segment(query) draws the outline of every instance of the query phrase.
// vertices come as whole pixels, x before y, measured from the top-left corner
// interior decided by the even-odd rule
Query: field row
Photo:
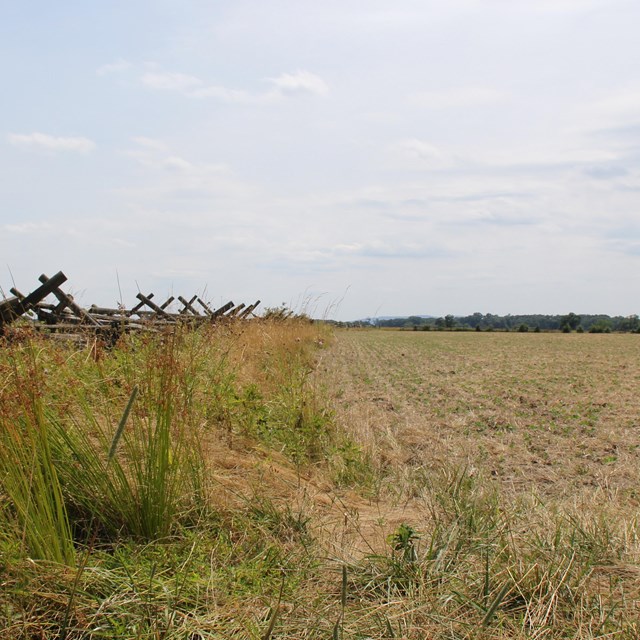
[[[389,436],[386,455],[400,456],[403,465],[429,465],[436,461],[458,461],[497,477],[505,487],[524,487],[545,494],[575,493],[585,487],[624,492],[625,497],[635,500],[640,482],[640,355],[640,339],[634,335],[438,333],[351,330],[341,332],[331,365],[334,377],[340,380],[337,393],[339,410],[350,413],[347,421],[363,441],[384,443],[384,433]]]

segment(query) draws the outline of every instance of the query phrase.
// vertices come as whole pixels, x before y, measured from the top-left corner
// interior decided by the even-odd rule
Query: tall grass
[[[34,556],[73,563],[73,538],[80,542],[95,534],[108,541],[126,535],[149,541],[169,536],[177,524],[196,519],[207,505],[204,448],[224,432],[225,439],[250,436],[282,448],[288,456],[300,462],[319,455],[329,425],[307,391],[310,367],[309,338],[303,343],[280,324],[257,324],[241,332],[230,326],[193,332],[180,328],[165,334],[125,338],[114,353],[103,353],[96,359],[90,353],[48,344],[34,337],[6,351],[0,423],[3,445],[1,485],[19,519],[26,545]]]
[[[188,416],[190,371],[178,362],[178,335],[132,347],[127,364],[112,372],[109,381],[101,380],[102,395],[89,376],[76,380],[70,396],[47,367],[48,354],[44,345],[38,350],[35,343],[11,351],[12,369],[3,389],[3,409],[0,420],[2,488],[7,495],[22,529],[25,544],[32,556],[72,564],[74,555],[72,533],[80,540],[96,531],[111,538],[121,535],[131,535],[148,540],[162,538],[170,533],[178,518],[203,500],[202,461],[197,430],[190,431]],[[64,380],[65,369],[77,354],[67,353],[68,360],[57,360]],[[155,352],[152,362],[138,360],[139,355],[149,357],[145,349]],[[84,361],[82,365],[93,370],[100,364]]]
[[[51,446],[51,427],[40,393],[37,354],[33,347],[29,346],[23,350],[24,360],[10,359],[4,370],[5,377],[2,395],[15,391],[14,401],[17,412],[11,415],[4,410],[0,412],[0,486],[13,509],[19,531],[20,540],[25,552],[35,559],[48,560],[73,566],[75,559],[75,553],[66,506]]]

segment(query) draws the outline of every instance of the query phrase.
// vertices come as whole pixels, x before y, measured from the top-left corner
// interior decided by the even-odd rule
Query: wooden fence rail
[[[181,323],[198,324],[247,319],[260,304],[259,300],[248,306],[244,304],[236,305],[230,301],[216,309],[196,295],[188,299],[182,296],[170,297],[161,304],[155,304],[153,291],[147,294],[137,293],[138,303],[129,309],[124,307],[110,308],[93,305],[86,310],[78,305],[70,294],[66,293],[59,287],[67,281],[66,275],[60,271],[50,278],[43,274],[39,277],[40,285],[26,296],[14,287],[10,289],[11,297],[0,300],[0,335],[9,326],[21,318],[33,327],[54,333],[75,334],[89,330],[110,340],[115,340],[124,331],[157,330],[163,326],[169,326]],[[172,304],[177,301],[181,306],[177,311],[173,311]],[[46,301],[51,295],[54,301]],[[195,307],[196,302],[202,310]]]

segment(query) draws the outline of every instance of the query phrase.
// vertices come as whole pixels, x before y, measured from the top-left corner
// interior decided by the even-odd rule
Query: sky
[[[206,297],[214,305],[262,300],[262,308],[283,305],[321,317],[349,320],[380,315],[498,313],[604,313],[621,316],[640,312],[640,3],[635,0],[373,0],[0,0],[0,286],[6,295],[13,284],[26,293],[38,286],[38,275],[64,271],[70,281],[64,286],[82,305],[134,305],[136,292]]]

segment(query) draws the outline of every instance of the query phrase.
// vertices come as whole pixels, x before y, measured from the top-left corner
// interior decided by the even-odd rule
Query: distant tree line
[[[546,315],[542,314],[516,315],[509,314],[504,316],[476,312],[466,316],[455,316],[450,314],[439,318],[415,316],[379,319],[375,318],[366,320],[365,323],[380,327],[412,328],[418,330],[443,330],[510,331],[549,331],[605,333],[616,332],[627,332],[640,333],[640,320],[637,314],[624,317],[616,316],[583,314],[579,315],[572,312],[565,315]]]

